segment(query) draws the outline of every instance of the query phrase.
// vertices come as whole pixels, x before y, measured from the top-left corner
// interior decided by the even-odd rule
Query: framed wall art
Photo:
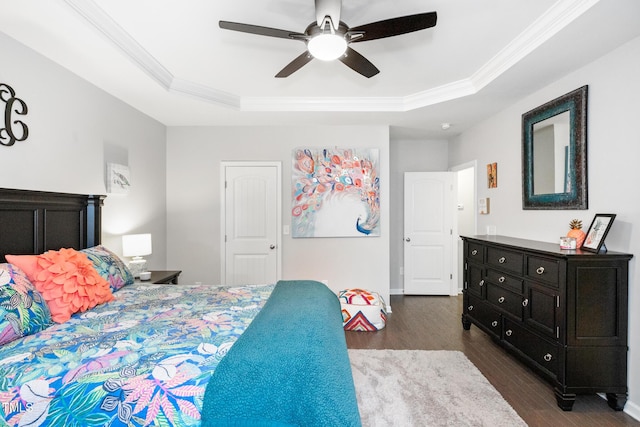
[[[107,180],[106,184],[107,193],[114,193],[127,194],[131,186],[129,166],[113,163],[107,163]]]
[[[380,235],[380,207],[379,154],[376,148],[304,148],[293,149],[292,170],[292,238],[309,237],[355,237]]]
[[[498,183],[497,166],[497,162],[487,164],[487,182],[488,188],[497,188]]]

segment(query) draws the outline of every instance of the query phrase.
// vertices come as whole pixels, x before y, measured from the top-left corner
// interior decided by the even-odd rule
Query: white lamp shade
[[[151,234],[136,234],[132,235],[126,235],[122,236],[123,255],[127,257],[136,257],[148,255],[152,254],[152,238]]]

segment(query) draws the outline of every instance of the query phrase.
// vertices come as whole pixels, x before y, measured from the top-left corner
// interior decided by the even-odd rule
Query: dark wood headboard
[[[39,254],[51,249],[70,248],[81,249],[101,244],[101,210],[105,196],[99,195],[84,195],[0,188],[0,262],[5,262],[5,254]]]

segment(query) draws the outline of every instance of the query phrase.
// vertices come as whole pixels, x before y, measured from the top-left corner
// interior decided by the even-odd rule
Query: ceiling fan
[[[436,26],[437,13],[433,12],[410,15],[375,22],[350,28],[344,22],[340,21],[341,7],[341,0],[315,0],[316,22],[312,22],[303,33],[247,24],[224,21],[219,22],[219,28],[254,34],[301,41],[306,44],[307,50],[297,57],[280,71],[275,77],[280,78],[288,77],[315,58],[328,61],[337,59],[355,71],[368,78],[378,74],[379,70],[368,60],[349,46],[349,44],[400,35]]]

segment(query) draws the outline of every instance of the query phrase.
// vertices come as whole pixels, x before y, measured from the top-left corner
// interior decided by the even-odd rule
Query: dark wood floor
[[[461,324],[462,297],[402,296],[392,296],[390,301],[393,312],[389,316],[386,328],[376,332],[346,332],[347,347],[354,349],[405,349],[428,350],[457,350],[463,352],[485,376],[525,421],[530,427],[541,426],[640,426],[639,422],[622,412],[617,412],[610,409],[605,400],[596,395],[578,395],[572,412],[565,412],[557,407],[552,387],[496,344],[485,334],[473,325],[470,331],[464,331]]]

